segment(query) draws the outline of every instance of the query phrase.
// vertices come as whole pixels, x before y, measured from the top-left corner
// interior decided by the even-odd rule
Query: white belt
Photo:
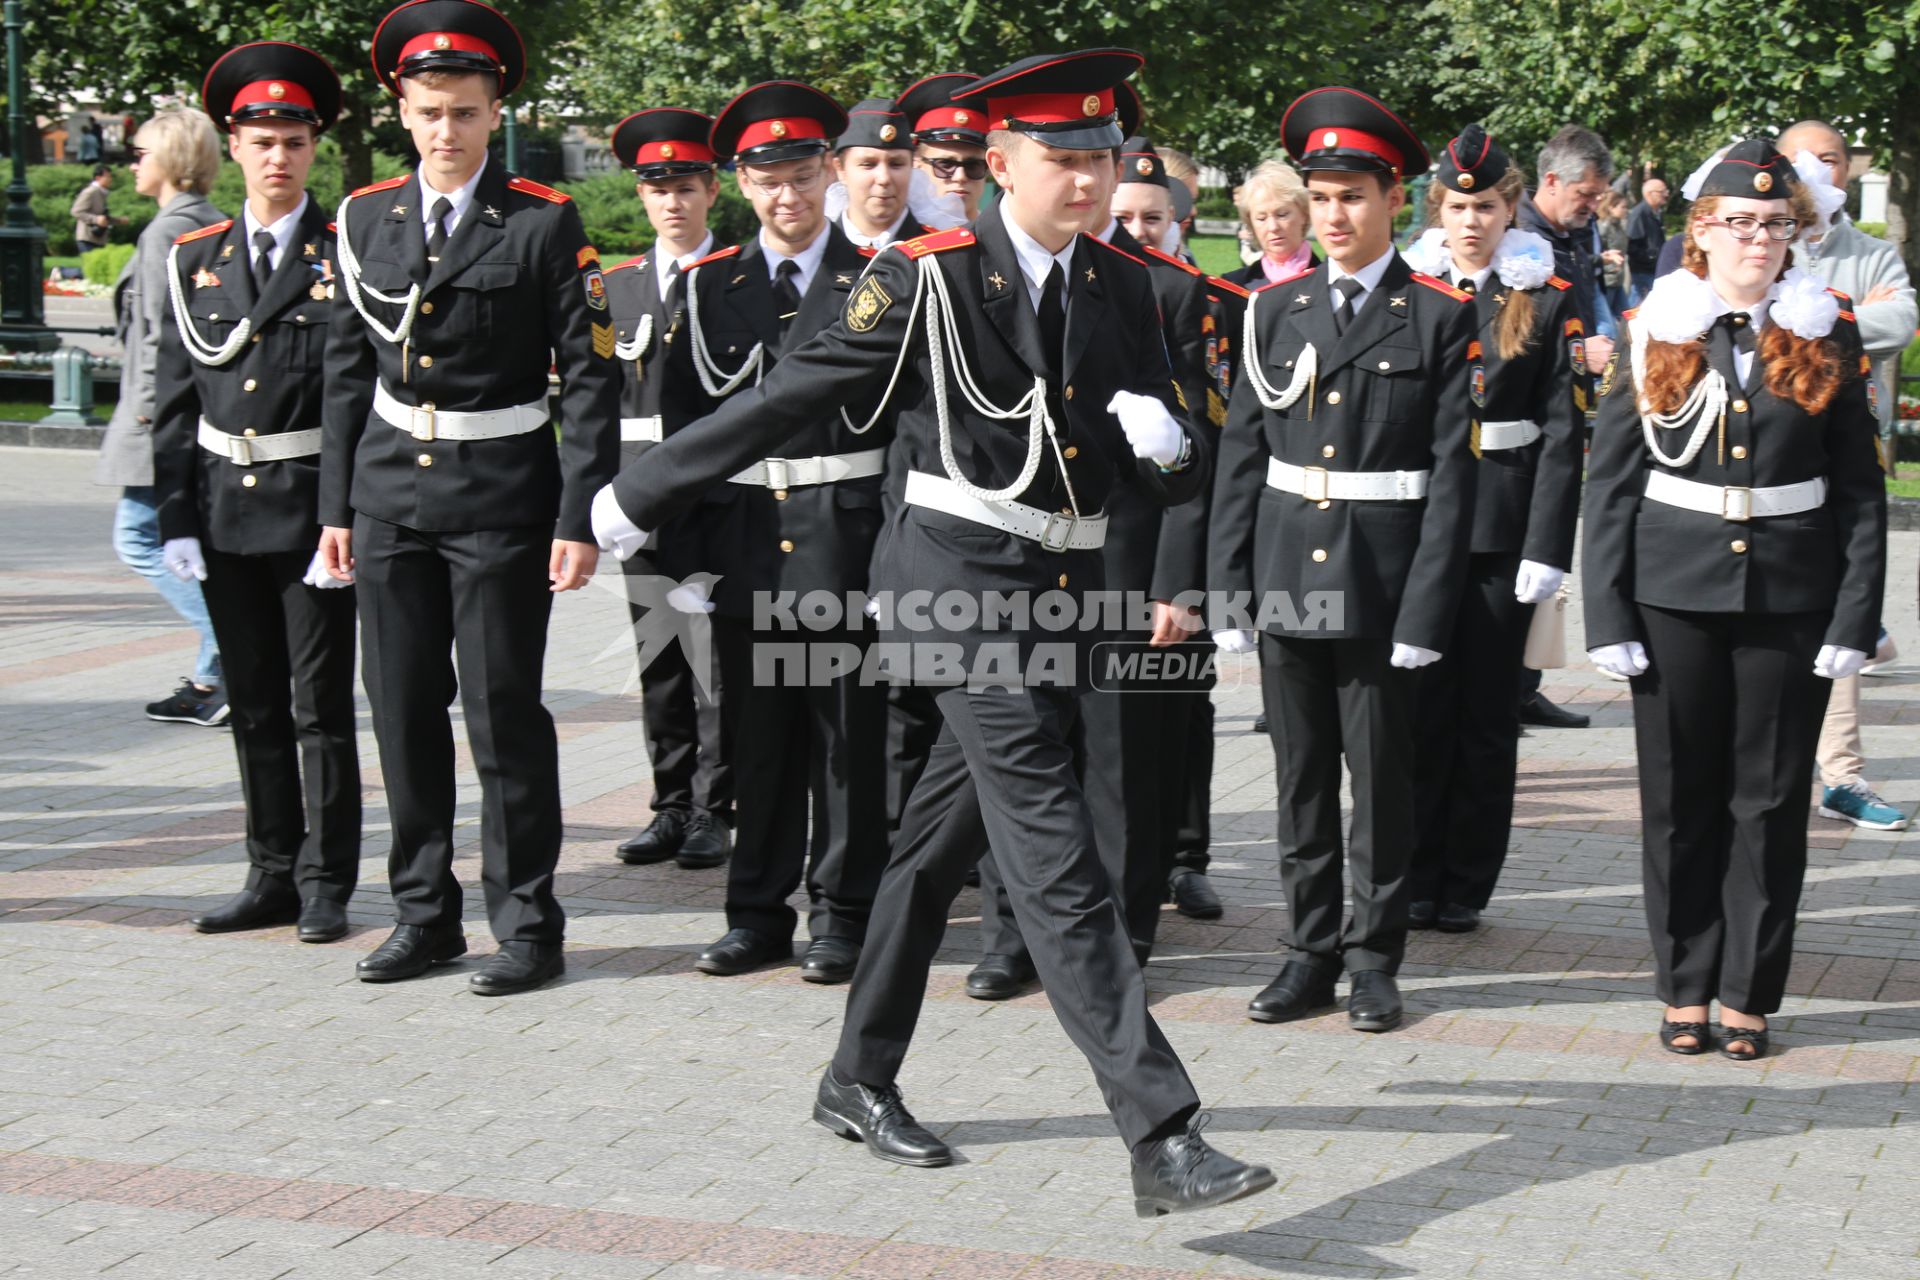
[[[1104,513],[1086,517],[1056,513],[1013,501],[989,502],[971,496],[945,477],[915,471],[909,473],[905,493],[905,502],[953,515],[1034,541],[1051,551],[1094,550],[1104,546],[1109,518]]]
[[[1795,514],[1815,509],[1824,504],[1828,487],[1827,478],[1821,477],[1789,485],[1756,488],[1714,485],[1682,478],[1663,471],[1651,471],[1647,477],[1645,495],[1648,499],[1678,508],[1719,516],[1729,521],[1742,522],[1755,518]]]
[[[647,417],[624,417],[620,419],[620,438],[622,442],[647,442],[658,443],[664,440],[662,417],[656,415]]]
[[[1426,497],[1428,470],[1380,472],[1334,472],[1318,466],[1300,467],[1269,457],[1267,486],[1314,501],[1373,501],[1416,500]]]
[[[884,470],[886,449],[882,447],[852,453],[791,459],[783,458],[767,458],[728,478],[731,483],[762,486],[776,491],[878,475]]]
[[[1479,443],[1481,451],[1497,450],[1517,448],[1530,444],[1542,436],[1541,428],[1532,419],[1519,421],[1483,422],[1479,423]]]
[[[508,437],[533,431],[550,420],[546,397],[531,403],[487,411],[440,411],[430,405],[408,406],[392,396],[383,383],[377,382],[373,405],[375,413],[389,424],[423,442],[436,440],[473,441]]]
[[[198,422],[197,441],[200,447],[239,466],[247,466],[257,463],[318,455],[322,448],[322,430],[318,428],[260,436],[250,434],[236,435],[221,431],[202,416]]]

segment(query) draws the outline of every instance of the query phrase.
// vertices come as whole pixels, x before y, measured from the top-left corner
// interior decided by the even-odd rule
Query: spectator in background
[[[155,505],[152,430],[155,367],[159,340],[170,304],[167,277],[169,249],[178,236],[221,220],[221,214],[205,198],[218,173],[220,146],[211,121],[200,111],[174,110],[153,117],[133,137],[131,162],[138,194],[157,200],[160,212],[141,233],[134,252],[115,285],[116,325],[123,349],[120,397],[108,425],[95,475],[96,483],[122,487],[113,530],[114,549],[123,562],[149,580],[180,616],[198,630],[201,640],[194,671],[172,695],[145,708],[150,719],[206,725],[222,724],[229,713],[221,684],[219,655],[198,581],[182,582],[164,566]]]
[[[1633,208],[1627,223],[1627,261],[1629,272],[1628,298],[1630,307],[1637,307],[1652,285],[1657,273],[1657,267],[1666,239],[1663,215],[1669,196],[1668,184],[1658,178],[1649,178],[1642,186],[1640,203]]]
[[[100,161],[102,157],[101,151],[102,133],[97,119],[89,114],[83,123],[76,144],[77,158],[79,162],[92,164]]]
[[[1283,161],[1265,160],[1249,173],[1237,196],[1244,232],[1256,246],[1260,255],[1246,266],[1221,278],[1251,290],[1301,274],[1315,266],[1309,239],[1308,194],[1299,174]]]
[[[107,245],[111,227],[115,220],[108,214],[108,195],[113,179],[113,169],[103,164],[96,164],[90,180],[77,194],[70,208],[70,214],[75,220],[75,236],[77,252],[82,254]]]
[[[1615,319],[1628,308],[1629,258],[1628,198],[1615,190],[1603,198],[1596,221],[1596,225],[1601,246],[1601,274],[1603,295],[1609,310]],[[1604,330],[1612,338],[1616,333]]]

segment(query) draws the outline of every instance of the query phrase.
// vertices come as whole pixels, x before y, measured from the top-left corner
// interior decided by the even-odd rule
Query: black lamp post
[[[21,45],[22,20],[19,0],[4,0],[7,70],[8,122],[12,153],[12,178],[6,189],[7,206],[0,230],[0,346],[18,350],[50,350],[58,345],[58,336],[45,325],[42,285],[46,231],[35,221],[26,174],[26,132]]]

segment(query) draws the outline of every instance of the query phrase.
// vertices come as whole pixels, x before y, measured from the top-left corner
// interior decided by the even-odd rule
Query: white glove
[[[1856,649],[1828,644],[1820,647],[1813,668],[1815,675],[1835,680],[1844,679],[1858,674],[1870,655]]]
[[[1643,644],[1637,640],[1597,647],[1588,651],[1589,660],[1599,669],[1627,679],[1644,674],[1650,667],[1650,662]]]
[[[637,527],[620,507],[614,495],[612,484],[607,484],[597,491],[591,505],[590,518],[597,545],[601,551],[612,554],[620,561],[625,561],[643,546],[650,535]]]
[[[1178,459],[1184,440],[1184,433],[1160,401],[1152,397],[1118,390],[1109,402],[1108,411],[1118,418],[1136,457],[1151,460],[1163,467],[1171,466]]]
[[[716,607],[709,598],[711,591],[710,583],[695,579],[676,587],[666,593],[666,601],[676,611],[687,614],[712,613]]]
[[[317,589],[330,589],[351,587],[353,583],[335,578],[325,570],[321,554],[316,551],[302,580],[305,585]]]
[[[1256,634],[1253,630],[1231,629],[1213,632],[1213,638],[1220,653],[1243,654],[1253,652],[1256,647],[1257,639]]]
[[[163,565],[181,581],[205,581],[209,576],[199,540],[194,537],[167,539],[163,546]]]
[[[1515,586],[1515,596],[1520,603],[1537,604],[1548,600],[1558,592],[1564,580],[1565,571],[1542,563],[1523,559],[1519,564]]]
[[[1394,642],[1390,662],[1391,666],[1409,670],[1423,667],[1439,660],[1443,656],[1439,652],[1417,646]]]

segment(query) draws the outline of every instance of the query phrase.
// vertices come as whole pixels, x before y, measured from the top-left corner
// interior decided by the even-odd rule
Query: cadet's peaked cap
[[[910,150],[912,146],[911,129],[906,115],[898,107],[893,99],[871,98],[861,101],[848,111],[848,126],[833,145],[836,152],[853,147],[865,147],[889,150]]]
[[[986,120],[983,111],[954,104],[951,97],[958,87],[972,84],[977,78],[972,72],[953,72],[930,75],[909,86],[896,101],[896,107],[908,119],[912,141],[970,144],[985,147]]]
[[[711,172],[718,162],[708,140],[714,119],[704,113],[681,108],[655,108],[634,113],[620,122],[611,133],[611,147],[620,164],[632,170],[638,179],[649,180]]]
[[[1052,147],[1075,150],[1118,149],[1124,139],[1116,106],[1116,87],[1140,68],[1145,59],[1134,51],[1114,48],[1034,55],[979,79],[954,94],[955,105],[984,110],[988,128],[1021,132]]]
[[[373,66],[378,80],[397,95],[401,91],[400,78],[429,71],[493,73],[499,77],[502,98],[518,88],[526,76],[525,46],[516,28],[503,14],[478,0],[411,0],[387,13],[375,31],[372,49]]]
[[[1126,139],[1121,148],[1120,183],[1144,183],[1168,188],[1169,181],[1164,162],[1144,136],[1133,136]]]
[[[710,145],[717,156],[751,164],[771,164],[826,152],[832,139],[847,130],[848,115],[833,99],[806,84],[795,81],[771,81],[752,86],[734,98],[716,117],[710,136]]]
[[[1707,174],[1698,192],[1699,197],[1712,195],[1764,200],[1787,198],[1800,181],[1790,161],[1776,149],[1772,142],[1762,138],[1749,138],[1736,143]]]
[[[1304,93],[1288,107],[1281,124],[1282,141],[1294,164],[1303,173],[1326,170],[1348,172],[1387,171],[1402,179],[1425,171],[1430,165],[1429,155],[1420,141],[1394,113],[1368,94],[1344,87],[1324,87]]]
[[[1124,136],[1131,138],[1140,134],[1146,113],[1143,98],[1129,79],[1116,84],[1114,92],[1117,121]]]
[[[1477,122],[1467,125],[1442,151],[1435,176],[1445,187],[1463,193],[1484,192],[1494,187],[1512,167],[1510,157]]]
[[[275,119],[303,122],[322,132],[334,122],[341,106],[342,90],[338,76],[328,62],[316,52],[296,44],[269,41],[244,44],[225,52],[209,69],[202,83],[203,108],[222,132],[230,131],[232,126],[254,120]]]

